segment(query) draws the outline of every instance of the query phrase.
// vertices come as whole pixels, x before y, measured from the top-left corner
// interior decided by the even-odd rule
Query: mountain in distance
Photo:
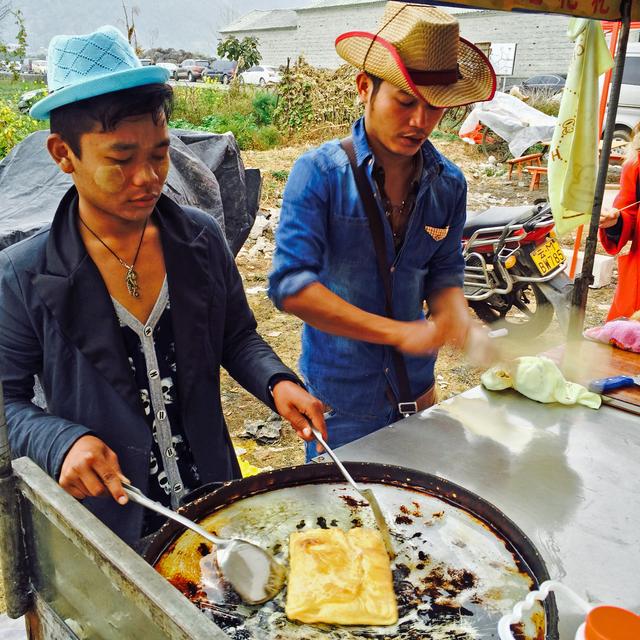
[[[187,50],[210,56],[214,56],[219,36],[218,30],[245,14],[253,10],[285,9],[310,5],[312,0],[180,0],[124,0],[130,17],[133,8],[138,45],[142,49],[170,47]],[[122,0],[0,0],[0,10],[6,6],[23,13],[28,37],[28,50],[31,54],[44,55],[50,40],[54,35],[88,33],[105,24],[111,24],[125,32],[125,17]],[[10,15],[0,23],[0,40],[9,43],[14,42],[16,29]]]

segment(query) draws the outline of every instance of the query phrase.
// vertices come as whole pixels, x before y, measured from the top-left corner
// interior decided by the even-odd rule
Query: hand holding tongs
[[[370,506],[383,539],[384,544],[390,559],[394,559],[396,555],[392,545],[388,526],[383,513],[377,500],[371,489],[367,488],[362,488],[358,485],[331,448],[327,444],[319,430],[314,427],[310,420],[307,421],[314,436],[336,465],[344,477],[353,488]]]
[[[144,495],[140,490],[125,482],[122,482],[123,489],[131,500],[166,517],[176,521],[197,533],[215,545],[216,560],[219,571],[247,604],[260,604],[272,598],[283,588],[285,576],[285,568],[263,549],[252,543],[239,538],[229,539],[219,538],[192,521]]]

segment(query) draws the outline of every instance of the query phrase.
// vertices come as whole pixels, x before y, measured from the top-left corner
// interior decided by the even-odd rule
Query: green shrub
[[[262,91],[257,93],[252,102],[253,113],[255,114],[256,122],[260,125],[268,125],[272,124],[274,111],[275,111],[278,101],[277,95],[267,92]]]
[[[8,102],[4,100],[0,100],[0,159],[5,157],[11,150],[16,145],[31,133],[47,126],[46,123],[35,120],[14,110]]]
[[[277,146],[281,140],[281,135],[277,128],[271,125],[261,127],[254,133],[253,142],[253,148],[259,150],[266,150]]]

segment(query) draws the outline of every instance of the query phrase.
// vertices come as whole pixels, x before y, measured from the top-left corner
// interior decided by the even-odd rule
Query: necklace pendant
[[[140,295],[138,281],[136,272],[132,265],[127,271],[125,280],[128,292],[131,296],[138,299]]]

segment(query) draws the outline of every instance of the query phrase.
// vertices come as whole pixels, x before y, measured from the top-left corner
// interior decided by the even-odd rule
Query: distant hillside
[[[135,7],[138,14],[134,16],[139,46],[145,49],[156,47],[173,47],[213,55],[219,35],[217,31],[235,19],[254,9],[288,8],[310,4],[303,0],[179,0],[124,0],[127,8]],[[124,14],[121,0],[0,0],[0,7],[9,4],[24,14],[29,41],[29,51],[36,53],[45,53],[49,41],[53,35],[64,33],[87,33],[104,24],[112,24],[124,31]],[[6,19],[0,26],[0,38],[10,43],[15,35],[14,25]]]

